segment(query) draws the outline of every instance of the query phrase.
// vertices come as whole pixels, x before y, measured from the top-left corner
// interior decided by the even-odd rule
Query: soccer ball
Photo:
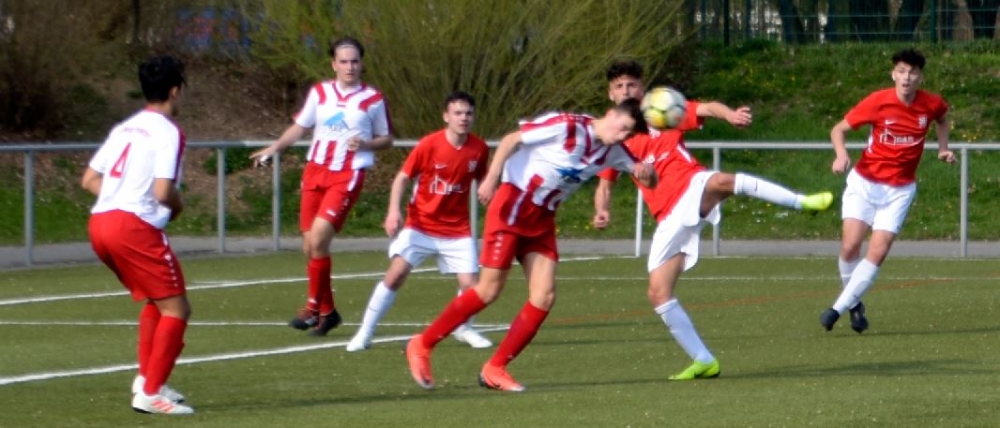
[[[641,104],[641,110],[646,121],[649,126],[659,129],[675,128],[680,124],[686,113],[686,98],[682,93],[672,88],[663,86],[664,87],[656,87],[646,92]]]

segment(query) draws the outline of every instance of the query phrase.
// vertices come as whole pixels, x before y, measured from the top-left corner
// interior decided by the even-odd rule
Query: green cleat
[[[828,209],[832,205],[833,199],[833,194],[830,192],[822,192],[805,196],[801,201],[802,210],[809,211],[823,211]]]
[[[695,362],[683,371],[668,378],[670,380],[683,380],[706,379],[715,378],[719,376],[721,372],[720,365],[717,359],[709,363],[705,363]]]

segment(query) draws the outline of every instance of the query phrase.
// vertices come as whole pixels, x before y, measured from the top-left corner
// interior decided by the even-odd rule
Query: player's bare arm
[[[99,195],[103,180],[103,176],[93,168],[87,167],[81,180],[81,187],[96,196]]]
[[[177,189],[176,185],[173,179],[161,178],[155,178],[153,192],[157,201],[171,210],[171,220],[176,219],[183,209],[180,193]]]
[[[478,200],[484,205],[489,203],[499,183],[502,170],[505,163],[518,149],[522,143],[520,130],[509,134],[502,138],[494,153],[489,169],[478,189]]]
[[[396,176],[392,184],[390,194],[389,205],[383,227],[388,237],[395,237],[402,227],[403,221],[401,202],[402,197],[409,182],[409,178],[404,172],[399,172]]]
[[[282,134],[278,139],[269,146],[263,149],[253,152],[249,157],[254,160],[255,166],[264,166],[276,152],[280,152],[292,145],[297,141],[300,140],[307,130],[307,129],[293,122]]]
[[[638,183],[644,187],[651,189],[655,188],[658,183],[658,177],[652,164],[649,164],[641,162],[637,162],[634,166],[632,173],[633,176]]]
[[[594,202],[595,214],[592,223],[596,229],[602,229],[606,228],[610,221],[610,210],[609,210],[612,191],[613,181],[602,178],[600,177],[594,197]]]
[[[697,116],[702,117],[710,117],[725,120],[735,127],[741,128],[750,126],[752,122],[752,112],[750,106],[741,106],[735,110],[720,102],[712,101],[699,104],[696,111]]]
[[[841,174],[845,172],[850,168],[851,160],[846,147],[846,134],[852,128],[846,120],[842,120],[834,126],[831,131],[830,137],[836,156],[832,166],[832,171],[836,174]]]
[[[950,122],[946,115],[945,115],[935,121],[936,125],[936,131],[938,143],[938,159],[950,164],[956,161],[953,151],[948,148],[950,135]]]
[[[363,140],[357,136],[349,138],[347,142],[347,149],[353,151],[376,151],[391,148],[393,144],[393,140],[391,136],[385,135],[387,136],[377,136],[368,141]]]

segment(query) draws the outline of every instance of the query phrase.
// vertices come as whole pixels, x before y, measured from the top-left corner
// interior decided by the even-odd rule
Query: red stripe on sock
[[[487,306],[473,289],[468,289],[461,294],[453,299],[432,323],[421,334],[424,346],[429,349],[434,347],[438,343],[446,337],[460,325],[479,312]]]
[[[183,336],[187,326],[187,321],[182,319],[169,316],[162,316],[157,326],[147,367],[146,380],[143,391],[148,395],[158,394],[161,387],[167,380],[184,346]]]
[[[505,367],[524,350],[536,335],[541,325],[546,318],[549,312],[536,307],[529,302],[527,302],[512,323],[510,329],[505,337],[490,360],[488,364],[498,367]]]
[[[139,375],[145,376],[150,354],[152,351],[152,346],[156,329],[162,315],[153,302],[147,302],[140,313],[138,320],[138,333],[137,348],[138,372]]]

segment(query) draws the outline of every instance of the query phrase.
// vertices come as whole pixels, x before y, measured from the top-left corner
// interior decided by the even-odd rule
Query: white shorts
[[[651,272],[679,253],[686,254],[684,271],[693,267],[697,262],[699,253],[700,233],[705,224],[718,224],[721,219],[721,209],[717,204],[705,218],[700,217],[701,202],[707,180],[718,171],[702,171],[693,176],[690,182],[689,187],[668,216],[658,223],[651,245],[648,259],[647,268]]]
[[[388,255],[391,258],[398,255],[413,267],[418,267],[427,257],[436,256],[439,272],[444,273],[478,273],[477,251],[475,243],[471,237],[455,238],[442,238],[430,236],[410,228],[403,228],[389,246]]]
[[[867,224],[874,230],[882,230],[897,234],[906,218],[910,206],[916,195],[916,183],[897,187],[884,184],[871,182],[858,174],[852,169],[846,180],[847,185],[842,198],[842,219],[851,218],[861,220]]]

